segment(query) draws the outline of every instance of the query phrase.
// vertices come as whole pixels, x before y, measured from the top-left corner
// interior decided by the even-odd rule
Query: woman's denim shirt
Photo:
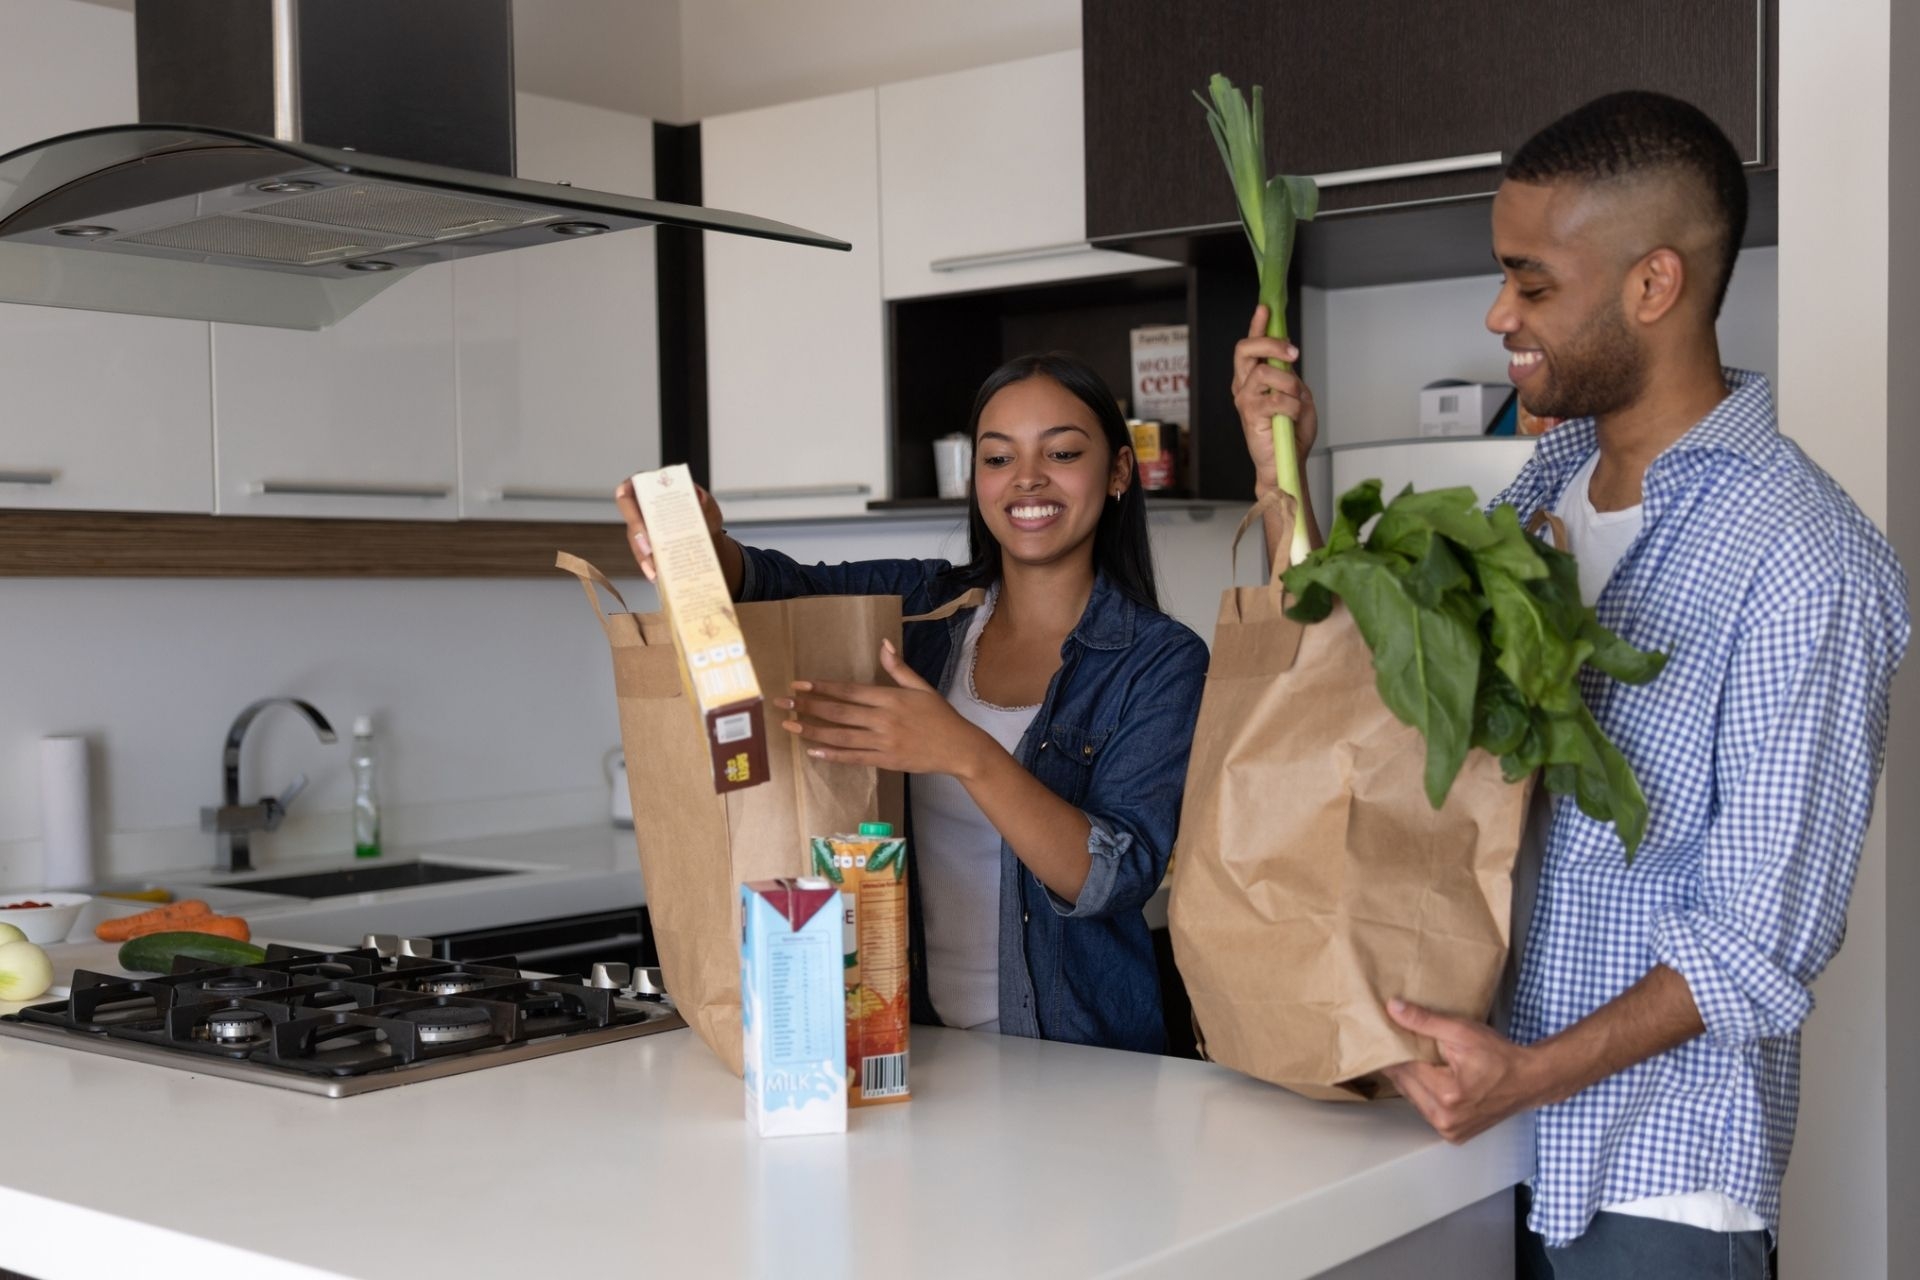
[[[1143,906],[1160,886],[1174,844],[1189,752],[1209,659],[1205,644],[1183,624],[1128,599],[1099,574],[1086,609],[1061,649],[1061,665],[1015,755],[1052,792],[1081,809],[1089,821],[1091,869],[1075,902],[1049,892],[1002,841],[999,938],[999,1021],[1001,1033],[1153,1052],[1166,1046],[1158,973]],[[899,595],[907,616],[930,612],[964,593],[946,561],[888,560],[807,567],[778,552],[746,547],[742,601],[834,594]],[[938,689],[948,690],[972,610],[963,608],[946,620],[906,623],[902,644],[909,666]],[[916,901],[913,964],[915,1019],[939,1021],[928,999]]]

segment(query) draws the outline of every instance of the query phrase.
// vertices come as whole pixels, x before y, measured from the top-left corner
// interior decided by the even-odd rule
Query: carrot
[[[158,907],[130,916],[102,921],[96,928],[96,935],[100,940],[119,942],[151,933],[191,928],[191,922],[213,915],[207,902],[197,899],[188,899]]]
[[[227,938],[241,942],[251,942],[251,935],[248,923],[244,918],[233,916],[209,915],[178,926],[180,932],[207,934]]]

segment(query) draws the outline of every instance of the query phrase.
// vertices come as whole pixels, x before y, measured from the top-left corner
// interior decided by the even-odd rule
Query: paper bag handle
[[[1549,510],[1543,508],[1536,511],[1529,521],[1527,527],[1527,532],[1538,535],[1540,528],[1544,525],[1550,529],[1553,543],[1557,549],[1564,553],[1571,553],[1569,534],[1563,521]]]
[[[596,584],[607,591],[620,606],[621,612],[632,613],[618,589],[604,573],[588,561],[571,553],[561,551],[556,553],[555,567],[574,575],[580,582],[593,609],[604,625],[607,621],[607,617],[595,588]]]
[[[902,618],[903,624],[910,623],[940,621],[951,617],[962,609],[977,608],[984,604],[987,592],[981,588],[972,588],[949,602],[927,613]]]
[[[1230,555],[1233,578],[1237,580],[1237,557],[1242,538],[1255,521],[1272,509],[1281,511],[1283,524],[1290,526],[1295,518],[1294,514],[1296,502],[1293,496],[1277,490],[1261,496],[1242,518],[1233,536]],[[1290,566],[1281,557],[1275,557],[1273,563],[1268,585],[1278,587],[1282,576]]]

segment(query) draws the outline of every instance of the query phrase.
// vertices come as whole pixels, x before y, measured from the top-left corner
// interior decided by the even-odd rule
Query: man
[[[1600,621],[1640,648],[1667,652],[1668,668],[1649,685],[1631,688],[1585,672],[1582,690],[1595,717],[1631,762],[1651,804],[1650,830],[1631,867],[1615,832],[1567,803],[1554,804],[1507,1035],[1394,1000],[1389,1010],[1401,1024],[1437,1041],[1444,1062],[1393,1067],[1392,1080],[1444,1137],[1461,1142],[1514,1114],[1536,1109],[1537,1152],[1521,1271],[1542,1278],[1764,1276],[1797,1109],[1800,1028],[1813,1004],[1809,987],[1838,950],[1883,756],[1890,681],[1910,639],[1905,577],[1884,538],[1830,478],[1779,432],[1766,379],[1720,366],[1714,326],[1745,225],[1746,191],[1736,151],[1702,112],[1671,98],[1639,91],[1601,98],[1547,127],[1514,155],[1493,205],[1493,248],[1505,278],[1486,325],[1503,339],[1522,405],[1538,416],[1561,419],[1499,502],[1561,518]],[[1258,363],[1280,345],[1249,338],[1238,351],[1236,396],[1252,448],[1261,412],[1313,413],[1299,381]]]

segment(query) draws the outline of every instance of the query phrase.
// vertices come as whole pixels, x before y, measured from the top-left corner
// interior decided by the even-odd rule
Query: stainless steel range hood
[[[658,225],[686,227],[845,250],[847,243],[765,218],[513,178],[510,0],[318,0],[139,0],[141,115],[188,111],[190,123],[141,123],[67,134],[0,156],[0,301],[311,329],[334,323],[412,270],[464,257]],[[448,150],[503,173],[429,162]],[[300,137],[318,120],[337,135],[339,147]],[[388,155],[346,142],[365,137]]]

